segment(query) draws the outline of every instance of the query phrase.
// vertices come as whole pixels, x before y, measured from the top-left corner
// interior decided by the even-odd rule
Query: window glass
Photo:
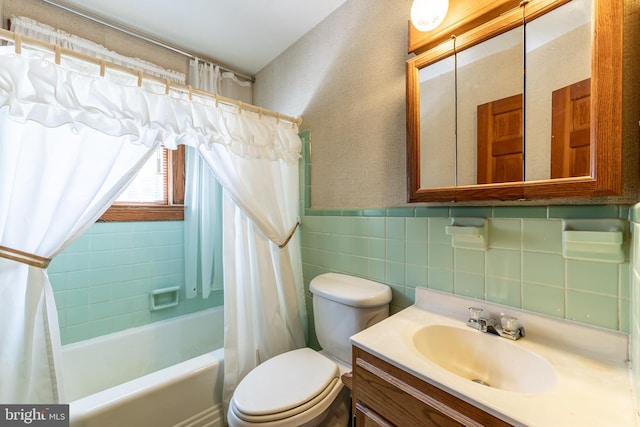
[[[159,147],[156,152],[149,159],[132,182],[116,201],[116,203],[143,203],[168,204],[167,195],[168,181],[167,177],[168,165],[168,154],[166,149]]]

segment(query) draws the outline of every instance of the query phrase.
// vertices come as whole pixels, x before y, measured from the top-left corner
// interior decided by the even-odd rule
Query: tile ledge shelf
[[[458,217],[452,218],[451,225],[445,228],[445,232],[452,237],[452,244],[454,248],[486,251],[488,244],[488,227],[486,218],[479,218]]]
[[[562,237],[563,257],[570,259],[616,263],[621,263],[625,261],[624,238],[625,222],[619,219],[602,219],[600,220],[564,220]]]

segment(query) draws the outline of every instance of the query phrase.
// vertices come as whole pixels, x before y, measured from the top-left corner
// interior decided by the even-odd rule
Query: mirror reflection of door
[[[477,184],[484,184],[506,182],[514,182],[523,180],[523,99],[522,94],[512,96],[477,106],[477,124],[478,128],[477,141]]]
[[[513,148],[507,148],[515,132],[521,134],[518,143],[522,153],[522,96],[520,100],[519,113],[513,111],[508,99],[515,94],[522,94],[524,86],[524,27],[520,26],[457,53],[457,128],[457,185],[462,186],[510,181],[519,182],[523,180],[522,174],[523,166],[518,163],[516,171],[508,171],[508,163],[512,163],[509,153],[513,152]],[[494,176],[488,180],[479,179],[479,175],[487,175],[477,169],[482,163],[487,161],[486,157],[478,153],[478,149],[486,144],[479,144],[478,125],[478,105],[492,104],[492,110],[497,114],[493,119],[494,123],[489,128],[499,132],[491,136],[498,159],[498,164],[489,174]],[[514,179],[507,178],[507,174],[518,177]],[[516,128],[512,127],[514,122],[518,122]]]
[[[590,78],[559,89],[552,93],[552,131],[551,154],[551,178],[563,178],[583,176],[589,176],[591,171],[590,154]]]
[[[593,30],[592,21],[592,0],[573,0],[560,7],[531,21],[526,24],[526,64],[525,109],[526,113],[525,130],[526,145],[525,166],[526,181],[532,181],[579,176],[590,176],[593,172],[590,167],[592,158],[585,158],[580,164],[588,168],[578,172],[568,173],[568,164],[559,168],[565,172],[552,171],[552,165],[558,164],[558,160],[553,160],[556,140],[553,124],[554,119],[553,92],[557,90],[591,78],[592,66],[591,58]],[[590,155],[590,148],[585,148],[581,154]],[[577,156],[577,150],[572,154]]]

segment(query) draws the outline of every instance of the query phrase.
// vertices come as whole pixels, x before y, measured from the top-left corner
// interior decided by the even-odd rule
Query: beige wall
[[[325,209],[372,208],[406,205],[405,67],[407,42],[407,22],[412,0],[349,0],[258,74],[254,95],[256,104],[291,115],[301,115],[305,118],[301,130],[311,130],[312,147],[311,158],[311,204],[313,208]],[[640,78],[638,71],[640,67],[640,0],[625,0],[624,142],[625,197],[593,200],[599,203],[634,203],[638,198],[638,121],[640,117]],[[555,200],[553,203],[588,203],[592,200]],[[535,201],[528,204],[544,204],[550,201]]]
[[[272,63],[257,74],[254,95],[255,103],[287,114],[303,116],[302,130],[311,129],[312,151],[311,159],[312,205],[319,208],[374,207],[398,206],[404,203],[406,191],[405,178],[405,62],[409,57],[407,53],[407,21],[412,0],[349,0]]]

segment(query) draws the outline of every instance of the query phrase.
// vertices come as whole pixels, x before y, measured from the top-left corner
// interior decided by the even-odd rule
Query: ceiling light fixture
[[[447,13],[449,4],[448,0],[414,0],[411,9],[411,21],[415,28],[423,32],[433,30],[441,24]]]

